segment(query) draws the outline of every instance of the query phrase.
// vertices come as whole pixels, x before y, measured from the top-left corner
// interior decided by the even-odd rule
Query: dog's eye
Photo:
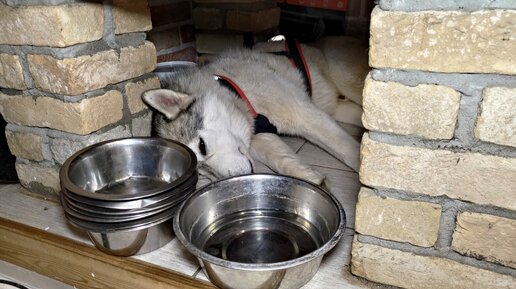
[[[204,141],[203,138],[199,138],[199,142],[198,147],[200,152],[204,157],[207,153],[206,150],[206,146]]]

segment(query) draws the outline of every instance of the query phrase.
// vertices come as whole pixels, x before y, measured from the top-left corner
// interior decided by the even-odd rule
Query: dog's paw
[[[295,176],[316,184],[321,185],[325,179],[325,176],[313,169],[306,166],[303,170],[299,170],[297,176]]]

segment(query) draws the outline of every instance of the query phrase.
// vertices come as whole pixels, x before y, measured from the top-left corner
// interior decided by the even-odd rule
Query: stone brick
[[[231,10],[226,13],[226,27],[231,30],[245,32],[259,32],[277,27],[279,25],[280,15],[280,8],[272,8],[254,12],[243,11],[237,10]]]
[[[99,134],[100,133],[89,134],[91,135],[79,136],[74,135],[72,136],[52,137],[50,140],[50,148],[53,157],[55,161],[59,164],[63,164],[66,160],[68,158],[76,152],[83,148],[96,143],[113,139],[122,138],[131,136],[131,132],[127,126],[119,126],[107,131]]]
[[[467,212],[459,214],[457,218],[457,224],[453,236],[452,249],[466,255],[476,257],[508,266],[516,269],[516,220],[499,217],[485,214]]]
[[[150,10],[147,3],[147,0],[114,0],[113,3],[113,10],[112,10],[115,27],[115,34],[120,34],[134,32],[148,31],[152,29],[151,17]]]
[[[6,88],[10,88],[22,90],[27,88],[24,81],[23,70],[21,65],[20,60],[18,55],[0,54],[0,87]]]
[[[50,97],[38,97],[34,99],[33,97],[20,95],[12,96],[0,93],[0,111],[7,122],[14,123],[19,125],[41,127],[47,127],[68,132],[79,134],[88,134],[105,126],[119,121],[122,117],[123,101],[122,94],[118,91],[112,90],[102,95],[83,100],[78,103],[69,103]]]
[[[0,30],[0,44],[65,47],[70,45],[98,40],[102,38],[104,25],[104,12],[102,3],[88,3],[86,4],[81,4],[50,6],[23,6],[13,7],[0,5],[0,23],[2,27]]]
[[[14,155],[18,157],[30,160],[39,161],[44,160],[43,149],[43,142],[41,136],[33,133],[17,132],[5,130],[7,131],[5,132],[10,152]]]
[[[498,144],[516,147],[516,88],[500,87],[490,87],[485,89],[484,88],[480,115],[477,120],[475,131],[475,136],[481,140]]]
[[[447,11],[399,12],[384,11],[376,7],[371,15],[370,63],[372,67],[379,68],[385,67],[403,69],[409,69],[442,72],[487,73],[516,74],[516,58],[512,57],[516,50],[515,29],[516,10],[486,10],[471,12]]]
[[[194,8],[192,14],[194,26],[198,29],[215,30],[223,28],[225,21],[225,15],[223,11],[219,9],[201,8]]]
[[[136,83],[130,82],[125,85],[125,90],[127,98],[128,106],[131,114],[135,114],[148,108],[144,102],[143,102],[141,97],[142,93],[146,91],[151,89],[160,88],[160,81],[158,77],[154,77]]]
[[[60,192],[59,167],[48,167],[39,165],[32,163],[26,164],[17,162],[16,165],[16,169],[21,185],[28,189],[32,192],[47,194],[56,195]]]
[[[382,143],[371,139],[367,133],[362,139],[361,156],[360,180],[365,185],[373,187],[384,187],[397,189],[434,196],[446,195],[454,199],[458,199],[484,205],[492,205],[515,210],[516,204],[516,158],[508,158],[477,153],[457,152],[408,146],[401,146]]]
[[[473,1],[469,0],[451,0],[429,1],[398,0],[397,0],[380,0],[379,3],[381,8],[385,10],[419,11],[424,10],[469,10],[492,9],[500,8],[505,9],[516,9],[516,2],[512,0],[477,0]]]
[[[430,139],[451,139],[454,135],[460,101],[460,93],[448,87],[437,85],[431,85],[421,84],[414,87],[406,86],[396,82],[387,82],[375,81],[371,77],[367,77],[365,82],[364,91],[362,122],[368,130],[388,132],[405,135],[415,135]]]
[[[180,30],[176,27],[164,30],[158,30],[152,31],[148,33],[148,40],[152,42],[155,46],[157,51],[171,48],[179,46],[181,42],[179,31]]]
[[[35,87],[50,92],[71,95],[75,95],[99,88],[135,77],[154,70],[156,63],[156,53],[154,45],[150,42],[147,42],[139,47],[126,47],[122,48],[120,54],[113,50],[104,51],[91,55],[80,56],[73,58],[57,59],[47,55],[28,55],[29,68],[33,78]]]
[[[376,194],[371,189],[363,188],[360,191],[356,208],[355,223],[355,228],[358,233],[368,235],[400,242],[407,242],[418,246],[427,247],[433,246],[437,240],[441,213],[441,206],[436,204],[414,201],[403,201],[391,198],[383,198]]]
[[[507,289],[516,287],[516,278],[498,273],[471,266],[447,259],[429,256],[423,256],[408,252],[385,248],[375,245],[359,243],[356,239],[353,243],[352,250],[351,270],[353,274],[357,275],[376,282],[387,284],[404,288],[431,289],[451,288],[458,289],[481,289],[490,288]]]

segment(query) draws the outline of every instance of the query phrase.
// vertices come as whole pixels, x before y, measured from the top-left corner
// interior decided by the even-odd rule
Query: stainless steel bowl
[[[158,138],[126,138],[103,142],[84,148],[67,159],[60,171],[61,190],[61,202],[68,222],[74,226],[86,231],[94,245],[99,249],[112,255],[127,256],[149,252],[158,248],[169,242],[173,237],[171,220],[180,203],[195,190],[198,177],[196,155],[185,145],[174,141]]]
[[[197,161],[194,153],[184,145],[174,141],[157,138],[127,138],[102,142],[85,148],[79,151],[66,160],[60,171],[60,178],[62,187],[77,195],[92,199],[110,201],[124,201],[142,199],[157,195],[173,188],[187,180],[196,171]]]
[[[197,258],[210,280],[217,286],[223,288],[300,288],[314,276],[318,269],[324,254],[336,245],[344,232],[345,214],[341,205],[331,194],[312,184],[292,177],[264,174],[233,177],[210,184],[198,190],[183,203],[174,219],[174,232],[183,245]]]
[[[186,194],[190,193],[190,189],[196,185],[198,178],[197,170],[195,170],[193,175],[182,183],[179,183],[174,187],[169,188],[162,193],[145,198],[117,201],[111,201],[84,197],[73,192],[67,189],[62,185],[62,191],[65,195],[67,199],[73,200],[77,204],[83,204],[87,206],[99,208],[98,212],[103,209],[115,211],[133,210],[136,212],[157,206],[166,202],[167,203],[179,199],[183,200]]]
[[[89,222],[77,219],[65,212],[65,215],[69,223],[78,228],[85,230],[96,248],[108,254],[120,256],[129,256],[147,253],[162,247],[173,239],[174,235],[172,228],[172,218],[177,208],[173,208],[164,212],[136,221],[112,224]]]

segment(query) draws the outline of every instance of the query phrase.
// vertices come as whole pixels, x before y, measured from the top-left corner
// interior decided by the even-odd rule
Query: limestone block
[[[0,87],[7,88],[11,88],[15,89],[22,90],[27,88],[24,81],[23,70],[21,65],[20,60],[18,55],[0,54]]]
[[[160,88],[160,81],[158,77],[154,77],[145,80],[134,83],[130,82],[125,85],[125,90],[127,98],[128,106],[131,114],[135,114],[148,108],[142,100],[141,96],[143,92],[153,89]]]
[[[516,220],[478,213],[464,212],[457,217],[457,224],[453,236],[452,249],[466,255],[483,259],[516,268]]]
[[[36,161],[40,161],[44,160],[43,149],[43,142],[41,136],[33,133],[19,132],[12,131],[6,130],[5,132],[10,152],[14,155],[18,157],[30,160]]]
[[[200,8],[194,8],[192,16],[194,25],[196,29],[216,30],[223,28],[225,20],[225,15],[220,9]]]
[[[60,137],[52,137],[50,140],[50,149],[52,153],[53,158],[58,164],[62,164],[73,154],[83,148],[96,143],[100,142],[119,138],[130,137],[131,133],[127,126],[119,126],[107,131],[102,133],[95,133],[83,136],[77,136],[75,135],[71,136],[64,134]]]
[[[113,8],[112,10],[115,27],[115,34],[120,34],[134,32],[148,31],[152,29],[151,17],[150,10],[148,6],[147,0],[113,0]]]
[[[364,93],[362,122],[368,130],[388,132],[405,135],[415,135],[430,139],[453,139],[460,101],[460,93],[448,87],[437,85],[430,85],[422,84],[412,87],[395,82],[387,82],[375,81],[371,77],[367,77],[365,82]]]
[[[122,48],[120,54],[113,50],[104,51],[91,55],[80,56],[73,58],[57,59],[47,55],[28,55],[29,68],[33,78],[35,87],[50,92],[71,95],[77,95],[92,90],[105,87],[106,85],[116,83],[139,76],[155,69],[156,63],[156,53],[154,45],[147,41],[138,47],[126,47]]]
[[[119,91],[112,90],[102,95],[85,99],[78,103],[69,103],[50,97],[40,97],[34,98],[29,96],[13,95],[7,95],[0,93],[0,111],[7,122],[14,123],[19,125],[41,127],[47,127],[68,132],[79,134],[88,134],[110,124],[114,123],[122,119],[123,100],[122,95]]]
[[[383,198],[375,194],[373,190],[362,187],[360,191],[356,208],[355,223],[355,228],[358,233],[400,242],[407,242],[418,246],[427,247],[433,246],[437,240],[441,213],[441,206],[437,204],[413,201],[404,201],[391,198]]]
[[[30,163],[26,164],[17,162],[15,166],[16,168],[17,174],[21,184],[32,192],[56,195],[60,192],[59,167],[48,167],[39,165],[34,163]]]
[[[502,87],[490,87],[483,90],[483,100],[481,106],[481,110],[477,120],[475,131],[475,137],[481,140],[498,144],[516,147],[516,88]]]
[[[423,256],[408,252],[385,248],[375,245],[359,243],[355,238],[353,243],[352,250],[351,270],[353,274],[363,277],[369,280],[404,288],[431,289],[453,288],[456,289],[479,289],[492,288],[507,289],[516,287],[516,278],[506,275],[471,266],[447,259],[429,256]]]
[[[399,146],[382,143],[371,139],[367,133],[363,135],[361,150],[361,157],[360,180],[365,185],[373,187],[384,187],[397,189],[434,196],[447,195],[448,197],[485,205],[491,205],[516,210],[516,158],[508,158],[477,153],[457,152],[408,146]]]
[[[50,6],[23,6],[13,7],[0,5],[0,40],[0,44],[45,46],[64,47],[75,44],[89,42],[101,39],[103,34],[104,24],[104,11],[102,3],[83,3],[79,4]]]
[[[399,0],[379,0],[380,7],[385,10],[419,11],[424,10],[469,10],[492,9],[500,8],[507,9],[516,9],[516,2],[512,0],[477,0],[473,1],[469,0],[451,0],[429,1]]]
[[[277,27],[279,25],[280,15],[280,8],[275,8],[267,9],[259,11],[254,12],[237,10],[231,10],[226,13],[226,25],[227,29],[244,32],[260,32],[269,29]]]
[[[410,12],[384,11],[376,7],[371,15],[370,62],[372,67],[379,68],[383,67],[441,72],[486,73],[516,74],[516,59],[512,56],[516,50],[516,10],[484,10],[472,12],[458,11],[432,11]]]

